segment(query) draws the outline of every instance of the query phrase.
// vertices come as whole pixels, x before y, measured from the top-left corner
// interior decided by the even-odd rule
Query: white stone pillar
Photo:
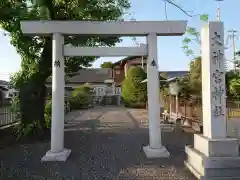
[[[52,52],[52,106],[52,110],[51,133],[51,148],[42,159],[42,161],[66,161],[71,151],[66,149],[64,149],[64,120],[65,116],[64,109],[65,84],[65,74],[64,67],[65,69],[63,52],[64,38],[61,34],[57,33],[55,33],[54,35],[53,33]]]
[[[147,37],[148,53],[147,72],[147,76],[148,82],[147,80],[148,100],[148,113],[149,135],[149,146],[147,146],[143,147],[145,153],[148,158],[167,157],[171,156],[164,146],[162,146],[161,137],[160,116],[160,90],[158,66],[157,44],[157,34],[155,33],[150,33]]]
[[[223,23],[212,23],[208,26],[204,27],[202,31],[202,43],[204,47],[202,47],[202,95],[203,121],[203,136],[213,139],[220,138],[226,138],[226,101],[225,70],[223,56],[224,58],[224,34]]]
[[[202,30],[201,37],[202,73],[202,88],[203,134],[194,134],[194,147],[186,146],[187,160],[185,163],[190,170],[200,179],[226,179],[232,177],[229,179],[239,179],[240,175],[240,161],[238,143],[238,139],[232,138],[228,138],[226,134],[226,100],[225,95],[226,91],[225,82],[224,53],[224,27],[222,22],[217,21],[213,22],[209,22]]]

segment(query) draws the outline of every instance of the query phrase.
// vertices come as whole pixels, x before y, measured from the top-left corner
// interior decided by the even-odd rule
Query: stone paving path
[[[137,115],[129,114],[129,110],[119,107],[101,107],[89,110],[79,111],[75,111],[68,115],[68,124],[65,128],[65,147],[71,149],[72,153],[68,160],[64,163],[41,163],[40,159],[50,147],[50,142],[44,142],[32,144],[17,145],[4,149],[0,151],[0,180],[10,179],[17,180],[76,180],[145,180],[149,179],[164,180],[196,180],[183,165],[184,155],[184,145],[192,142],[191,134],[177,132],[165,132],[163,136],[163,142],[170,152],[172,156],[168,159],[159,159],[147,160],[141,147],[145,144],[148,144],[148,130],[140,125]]]

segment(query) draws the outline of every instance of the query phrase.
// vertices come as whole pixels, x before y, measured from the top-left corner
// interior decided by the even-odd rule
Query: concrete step
[[[186,146],[185,151],[187,154],[187,160],[185,164],[194,175],[198,177],[202,177],[201,176],[210,178],[239,178],[239,180],[240,180],[240,158],[238,157],[207,157],[203,154],[197,150],[188,146]]]
[[[203,176],[195,169],[186,161],[184,163],[187,168],[200,180],[240,180],[240,176],[236,177],[209,177]]]
[[[204,155],[196,150],[190,147],[191,146],[186,146],[185,149],[185,151],[187,155],[187,162],[196,172],[197,170],[197,174],[202,175],[204,175],[204,170],[203,163]],[[195,175],[195,171],[193,174]]]

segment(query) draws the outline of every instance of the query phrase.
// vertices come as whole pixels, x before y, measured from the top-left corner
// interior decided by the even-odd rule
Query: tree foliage
[[[191,96],[192,92],[191,91],[191,87],[189,82],[190,80],[189,75],[188,75],[181,77],[178,82],[181,87],[179,94],[179,96],[183,97],[183,98],[187,99]]]
[[[184,52],[187,56],[191,56],[197,57],[198,55],[196,56],[196,52],[193,51],[192,46],[197,43],[199,46],[201,42],[200,37],[200,33],[196,28],[192,27],[187,27],[185,35],[185,37],[182,42],[182,48]],[[207,14],[204,14],[200,15],[200,21],[202,21],[204,23],[208,22],[208,16]]]
[[[72,96],[70,101],[70,105],[71,109],[75,109],[88,108],[89,106],[92,102],[92,89],[89,84],[83,84],[85,85],[81,85],[75,89],[72,93]]]
[[[114,66],[114,64],[112,62],[108,61],[109,62],[105,62],[100,65],[101,68],[111,68],[111,70]]]
[[[0,24],[3,29],[8,32],[11,40],[11,44],[14,46],[21,57],[21,70],[11,77],[12,82],[11,84],[20,90],[20,100],[21,120],[23,128],[30,124],[38,124],[41,130],[46,127],[44,123],[44,115],[45,93],[46,89],[44,85],[47,78],[51,75],[52,57],[52,39],[48,36],[41,36],[29,37],[22,34],[20,27],[20,21],[23,20],[106,20],[121,20],[122,16],[130,6],[128,0],[82,0],[84,1],[74,0],[70,1],[62,0],[1,0],[0,7]],[[119,37],[88,37],[70,36],[65,38],[65,43],[74,45],[75,46],[111,46],[120,41]],[[91,66],[91,64],[95,59],[95,57],[75,57],[73,58],[65,58],[66,73],[76,72],[81,68]]]
[[[198,96],[201,95],[202,86],[201,65],[201,57],[198,57],[196,58],[191,61],[190,60],[189,70],[190,68],[189,75],[189,85],[191,88],[192,95],[193,94]]]
[[[190,95],[195,95],[200,96],[201,94],[202,79],[201,78],[201,58],[196,55],[197,53],[193,51],[192,46],[196,42],[199,46],[201,43],[200,36],[200,32],[195,28],[191,27],[187,27],[186,34],[185,32],[185,37],[182,43],[182,47],[184,52],[187,56],[193,56],[194,58],[195,59],[191,60],[189,70],[190,68],[189,77],[184,77],[181,81],[182,87],[183,85],[182,93],[187,97]],[[227,95],[229,100],[240,100],[240,91],[239,87],[240,81],[240,76],[238,72],[231,71],[227,71],[229,72],[226,72],[226,85]],[[200,15],[200,20],[204,23],[208,22],[208,15],[206,14],[202,14],[204,15]],[[239,51],[237,52],[236,53],[236,62],[235,60],[236,67],[240,66],[239,55],[240,57],[240,51]]]
[[[187,98],[191,96],[197,96],[197,97],[201,96],[202,85],[201,68],[201,57],[197,57],[190,61],[189,66],[189,74],[181,78],[180,77],[179,83],[181,87],[181,90],[180,95],[186,98]]]
[[[238,73],[233,70],[226,72],[226,87],[228,99],[235,100],[239,101],[240,99],[240,77],[239,73]]]
[[[124,80],[122,86],[122,95],[125,105],[128,106],[134,107],[135,106],[142,106],[144,107],[147,100],[147,84],[145,83],[140,83],[147,78],[146,74],[142,68],[140,67],[131,67],[128,71],[127,76]]]
[[[232,96],[234,99],[234,100],[238,100],[239,102],[240,98],[240,77],[236,77],[230,80],[229,88],[229,91]]]
[[[74,91],[72,93],[72,97],[75,97],[79,95],[80,94],[89,94],[89,96],[92,92],[92,89],[89,84],[86,83],[86,84],[81,85],[74,89]]]
[[[184,77],[180,79],[180,85],[182,86],[181,95],[185,97],[194,96],[200,97],[201,95],[202,87],[201,68],[201,57],[198,57],[196,58],[190,62],[189,66],[190,72],[189,70],[189,75]],[[230,70],[232,71],[227,71],[225,76],[226,84],[226,93],[228,97],[228,100],[240,100],[240,77],[239,73],[234,71],[235,70]]]

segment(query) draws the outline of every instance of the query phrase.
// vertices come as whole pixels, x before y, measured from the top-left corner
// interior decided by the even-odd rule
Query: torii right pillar
[[[148,112],[149,134],[149,144],[148,146],[144,146],[143,149],[148,159],[149,158],[167,158],[171,155],[170,154],[167,150],[162,144],[161,130],[160,119],[160,103],[159,86],[160,88],[159,82],[158,61],[157,62],[158,57],[157,52],[157,34],[155,33],[149,33],[147,37],[148,55],[147,72],[147,76],[148,82],[147,80],[148,102]]]
[[[238,139],[227,137],[227,132],[226,123],[227,123],[226,104],[225,69],[224,64],[224,27],[223,22],[218,21],[210,22],[203,27],[201,34],[202,77],[202,95],[203,127],[203,134],[194,134],[194,147],[186,146],[185,150],[187,154],[187,160],[185,164],[196,177],[202,180],[230,180],[240,179],[240,170],[239,143]]]

